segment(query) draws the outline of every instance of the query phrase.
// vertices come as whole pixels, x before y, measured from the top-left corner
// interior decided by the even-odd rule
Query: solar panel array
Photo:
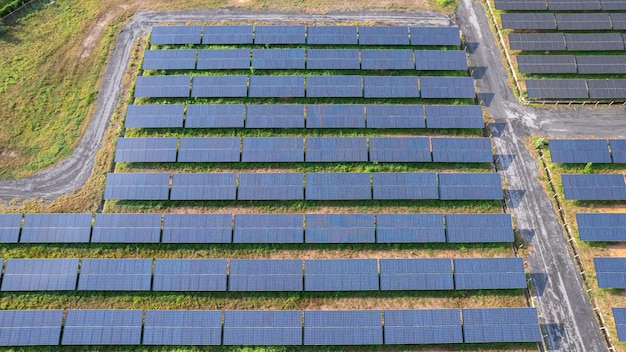
[[[620,174],[561,174],[565,199],[570,200],[626,200],[626,184],[624,181],[624,175]]]
[[[186,98],[190,96],[190,76],[138,76],[136,80],[134,95],[136,97],[158,97],[181,98]]]
[[[498,308],[494,309],[474,308],[462,308],[464,343],[471,343],[515,342],[536,342],[541,341],[542,335],[538,321],[536,308]]]
[[[155,259],[152,288],[155,291],[226,291],[227,271],[227,261],[224,259]]]
[[[612,310],[617,331],[618,335],[618,340],[621,341],[626,341],[626,308],[612,308]]]
[[[224,313],[224,322],[223,345],[302,345],[302,312],[293,310],[266,310],[262,311],[234,310],[226,310]]]
[[[565,140],[551,139],[549,142],[550,153],[552,162],[561,163],[586,163],[590,162],[597,163],[611,163],[612,161],[607,142],[606,140],[596,139],[577,139]]]
[[[69,309],[66,314],[61,342],[62,345],[138,345],[141,343],[143,310],[73,310]]]
[[[593,257],[598,285],[599,288],[611,288],[618,289],[626,288],[626,258],[620,257]]]
[[[452,343],[463,343],[463,336],[460,312],[456,309],[431,309],[427,310],[384,310],[384,334],[385,344],[429,344]]]
[[[0,346],[24,346],[47,345],[58,345],[60,341],[61,332],[63,320],[63,310],[2,310],[0,313]]]
[[[325,311],[304,311],[304,345],[383,345],[382,311],[378,310],[346,311],[339,311],[327,310]]]
[[[577,213],[576,216],[580,239],[584,241],[626,241],[626,214],[620,213]]]
[[[454,261],[454,279],[455,289],[459,290],[470,289],[499,289],[522,288],[526,288],[526,277],[524,271],[524,264],[522,258],[457,258],[452,260]]]
[[[142,343],[144,345],[221,345],[222,335],[222,312],[219,310],[146,310]]]
[[[26,214],[20,240],[23,243],[37,243],[84,242],[90,242],[91,221],[92,214]],[[11,224],[19,229],[21,219],[9,215],[6,219],[10,222],[7,225]],[[13,237],[17,243],[17,237],[14,231],[12,235],[9,231],[8,236]]]
[[[435,258],[428,259],[380,259],[380,286],[381,290],[454,290],[454,285],[452,263],[451,259]]]

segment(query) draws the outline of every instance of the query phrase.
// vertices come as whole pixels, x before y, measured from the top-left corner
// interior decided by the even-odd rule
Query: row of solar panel
[[[298,44],[321,45],[427,45],[443,46],[460,46],[459,28],[454,26],[446,27],[412,27],[390,26],[312,26],[290,25],[243,25],[229,26],[152,26],[150,44],[207,44],[211,45],[236,44]]]
[[[599,288],[606,288],[621,289],[626,288],[626,258],[622,257],[593,257],[598,285]]]
[[[355,75],[343,76],[261,76],[231,75],[227,76],[138,76],[134,92],[134,97],[161,97],[180,98],[195,97],[199,98],[268,97],[311,97],[322,98],[326,97],[401,98],[475,98],[473,78],[469,77],[401,76],[361,76]]]
[[[1,291],[53,291],[68,290],[91,291],[241,291],[340,291],[391,290],[455,290],[490,289],[526,289],[526,279],[522,258],[398,259],[380,259],[380,271],[377,259],[265,260],[207,259],[156,259],[153,266],[153,259],[81,259],[79,274],[79,259],[7,259],[2,281]]]
[[[580,239],[584,241],[626,241],[626,213],[577,213],[576,216]]]
[[[619,341],[626,341],[626,308],[613,308],[614,321],[616,326]]]
[[[386,50],[382,49],[372,50],[346,49],[233,49],[199,50],[196,57],[196,50],[148,50],[144,52],[143,70],[199,70],[250,69],[300,69],[375,70],[458,70],[467,71],[468,67],[465,51],[461,50],[416,50],[404,49]]]
[[[454,138],[450,137],[433,138],[423,137],[270,137],[198,137],[190,138],[157,137],[153,138],[118,138],[116,147],[115,162],[369,162],[448,162],[488,163],[493,162],[492,148],[490,139],[481,137]]]
[[[255,310],[146,310],[144,315],[143,310],[66,310],[65,319],[63,310],[0,310],[0,346],[69,345],[293,345],[363,345],[521,342],[540,342],[541,334],[536,308],[464,308],[460,309],[382,310]]]
[[[528,97],[532,99],[585,99],[589,98],[594,99],[621,99],[626,98],[626,79],[599,79],[595,80],[575,79],[527,79],[526,84]]]
[[[625,47],[624,43],[626,34],[614,33],[513,33],[508,35],[509,43],[511,50],[534,51],[624,51]]]
[[[501,18],[502,28],[518,30],[618,30],[626,30],[626,13],[556,13],[545,13],[507,13],[501,14]]]
[[[413,173],[305,173],[269,173],[174,173],[172,177],[169,173],[107,173],[104,200],[256,200],[367,200],[372,199],[383,200],[428,199],[455,200],[501,200],[503,196],[501,180],[498,173],[438,173],[433,172]]]
[[[626,139],[571,139],[565,140],[551,139],[549,142],[550,153],[552,162],[559,163],[626,163]]]
[[[64,242],[81,243],[247,243],[417,243],[440,242],[463,243],[500,242],[514,242],[514,236],[510,214],[446,214],[412,214],[234,214],[215,214],[165,214],[162,225],[162,214],[106,214],[98,213],[92,223],[92,214],[26,214],[22,224],[22,214],[0,214],[0,243],[59,243]]]
[[[568,73],[591,74],[626,74],[626,55],[596,55],[584,56],[562,55],[517,55],[517,63],[519,71],[523,73]]]
[[[296,128],[484,128],[483,112],[479,105],[369,105],[356,104],[274,104],[270,105],[240,104],[190,104],[186,106],[182,104],[170,104],[166,105],[155,104],[151,105],[130,105],[126,111],[125,128],[179,128],[183,127],[188,128],[244,128],[283,128],[287,127]]]
[[[624,175],[620,174],[562,174],[562,182],[565,199],[570,200],[626,200],[626,184],[624,181]]]
[[[520,10],[524,11],[531,10],[546,11],[544,10],[561,11],[597,11],[601,10],[606,11],[617,11],[626,10],[626,3],[622,0],[494,0],[496,9],[503,10]]]

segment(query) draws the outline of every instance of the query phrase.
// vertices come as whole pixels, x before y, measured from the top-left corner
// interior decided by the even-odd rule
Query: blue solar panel
[[[306,140],[306,162],[368,162],[367,137],[308,137]]]
[[[305,44],[305,38],[306,26],[291,26],[283,25],[265,26],[257,25],[255,27],[254,44]]]
[[[428,105],[425,107],[426,115],[426,127],[431,128],[484,128],[485,124],[483,118],[483,114],[481,106],[477,105],[456,106],[452,105]]]
[[[363,96],[366,98],[401,98],[420,97],[418,86],[418,80],[417,76],[363,76]]]
[[[343,69],[358,70],[361,68],[360,63],[359,49],[308,49],[306,53],[307,56],[306,61],[306,69]]]
[[[426,127],[425,124],[424,109],[422,105],[366,105],[366,119],[368,128],[422,128]]]
[[[153,291],[226,291],[227,272],[227,261],[224,259],[156,259],[154,267]]]
[[[380,259],[380,280],[381,290],[454,290],[452,267],[452,261],[449,259],[430,258],[426,259]]]
[[[221,345],[222,323],[222,312],[219,310],[146,310],[142,345]]]
[[[307,76],[306,81],[306,97],[363,97],[363,85],[361,76]]]
[[[240,162],[240,144],[241,142],[239,137],[197,137],[195,138],[181,138],[178,149],[178,162]]]
[[[306,214],[306,243],[371,243],[375,242],[374,216],[370,214]]]
[[[354,291],[379,290],[378,267],[376,259],[323,259],[321,260],[305,260],[305,266],[304,285],[305,291]]]
[[[429,71],[450,70],[467,71],[468,67],[466,54],[464,50],[414,50],[416,70]]]
[[[305,69],[305,49],[252,49],[252,67],[255,69]]]
[[[306,105],[306,128],[365,128],[364,109],[363,105],[331,104],[325,105],[322,104],[318,105]]]
[[[355,45],[358,43],[357,34],[357,28],[354,26],[307,26],[307,44],[312,45],[341,45],[339,44],[348,45]]]
[[[373,173],[372,177],[373,191],[373,199],[439,199],[437,183],[437,173]]]
[[[190,80],[190,76],[139,76],[137,78],[134,93],[134,97],[189,97],[190,91],[189,86]]]
[[[514,236],[511,217],[510,214],[446,214],[446,227],[447,241],[455,243],[478,243],[482,242],[486,243],[493,242],[514,242]]]
[[[143,70],[194,70],[196,67],[196,50],[146,50],[144,53],[144,57],[142,67]]]
[[[453,46],[460,46],[460,32],[459,28],[455,26],[449,27],[410,27],[411,45],[420,45]]]
[[[221,49],[217,50],[199,50],[198,55],[197,70],[208,70],[239,69],[250,69],[251,62],[250,59],[250,49]]]
[[[139,310],[67,310],[62,341],[62,345],[139,345],[141,341],[143,311]]]
[[[106,177],[106,182],[104,196],[105,200],[113,199],[128,200],[168,200],[169,184],[170,177],[169,173],[108,173]]]
[[[624,182],[624,175],[620,174],[561,174],[565,199],[570,200],[626,200],[626,185]]]
[[[25,217],[20,242],[25,243],[48,243],[71,242],[80,242],[85,243],[90,241],[92,214],[26,214]],[[17,233],[15,233],[15,238],[17,243],[17,235],[19,232],[19,220],[17,223]],[[21,214],[18,219],[21,220]]]
[[[78,273],[78,259],[7,259],[3,277],[1,291],[32,291],[75,290]]]
[[[490,138],[457,138],[447,137],[445,138],[432,138],[432,152],[434,162],[493,162],[493,156],[491,142]]]
[[[247,97],[247,86],[248,76],[197,76],[192,79],[191,97]]]
[[[445,234],[442,214],[376,214],[376,235],[378,243],[417,243],[440,242],[445,242]]]
[[[95,217],[92,239],[92,242],[101,243],[101,242],[120,243],[158,243],[160,239],[161,218],[161,214],[108,214],[98,213]]]
[[[475,98],[476,94],[474,90],[474,83],[472,77],[434,77],[420,76],[420,89],[422,98]]]
[[[235,217],[233,243],[303,243],[304,232],[303,227],[303,218],[301,214],[236,214]]]
[[[244,104],[227,104],[205,105],[196,105],[192,104],[187,106],[187,110],[185,124],[186,128],[239,128],[244,127]]]
[[[590,162],[597,163],[611,163],[611,155],[609,152],[607,141],[603,139],[578,139],[566,140],[550,139],[549,144],[550,154],[552,162],[559,163],[586,163]]]
[[[253,26],[239,25],[227,25],[225,26],[204,26],[202,40],[202,44],[253,44]]]
[[[303,182],[303,173],[241,173],[239,176],[239,182],[237,200],[302,200],[304,187]]]
[[[302,311],[274,311],[270,310],[262,311],[235,311],[227,310],[224,314],[224,345],[302,345]]]
[[[129,105],[127,109],[125,120],[124,128],[178,128],[183,126],[184,106],[183,104],[171,104],[163,105],[159,104],[157,105]]]
[[[165,214],[164,217],[162,243],[230,243],[232,235],[232,216],[229,214]]]
[[[626,241],[626,214],[620,213],[577,213],[576,215],[579,235],[581,240],[586,241]]]
[[[611,151],[612,159],[614,163],[626,163],[626,139],[610,139],[609,142]]]
[[[150,43],[151,45],[159,44],[163,45],[168,44],[200,44],[202,28],[201,26],[189,26],[186,25],[182,26],[153,26],[151,34]]]
[[[170,199],[173,200],[236,200],[236,185],[237,175],[234,173],[195,173],[193,174],[174,174],[172,178],[172,187]]]
[[[24,346],[47,345],[58,345],[60,340],[62,322],[63,318],[63,310],[2,310],[0,313],[0,346]]]
[[[626,258],[613,257],[611,258],[593,257],[598,285],[599,288],[626,288]]]
[[[382,345],[383,341],[382,322],[381,311],[377,310],[347,311],[327,311],[304,311],[304,345],[330,345],[334,346],[349,345]]]
[[[254,138],[243,138],[242,149],[242,162],[304,162],[304,139],[300,137],[268,137]]]
[[[364,70],[398,70],[415,69],[415,64],[412,50],[400,49],[392,49],[388,50],[382,49],[376,49],[372,50],[361,50],[361,68]]]
[[[359,45],[409,45],[409,35],[407,27],[381,26],[362,26],[358,28],[359,36]]]
[[[246,128],[304,128],[304,105],[295,104],[259,105],[253,105],[249,104],[246,108]]]
[[[22,214],[0,214],[0,243],[14,243],[18,242],[19,237],[20,233],[20,229],[22,218]]]
[[[158,137],[154,138],[117,138],[115,157],[115,162],[176,162],[176,151],[178,140],[176,137]]]
[[[505,342],[541,342],[542,336],[538,322],[538,318],[536,308],[494,308],[484,309],[478,308],[474,309],[462,308],[464,339],[464,343],[482,343]]]
[[[152,275],[152,259],[101,259],[91,258],[89,259],[82,259],[80,276],[78,284],[78,290],[119,291],[150,291]]]
[[[612,308],[613,314],[618,336],[618,340],[621,341],[625,341],[626,339],[626,308]]]
[[[468,200],[472,199],[479,200],[499,200],[503,198],[501,181],[499,173],[439,173],[439,191],[440,199],[445,200]]]
[[[426,309],[422,310],[384,310],[384,322],[385,344],[430,344],[453,343],[463,343],[463,338],[462,329],[459,309]]]
[[[426,137],[371,137],[369,140],[369,149],[370,161],[375,162],[431,162],[432,158],[430,148],[430,139]]]
[[[458,259],[454,259],[454,274],[455,288],[458,290],[481,289],[519,289],[527,287],[523,261],[523,258],[462,258]]]
[[[371,199],[370,173],[308,173],[306,176],[306,186],[305,191],[307,200],[344,200],[367,199]]]
[[[228,287],[228,291],[302,291],[303,287],[302,274],[302,260],[241,260],[231,259],[230,264]]]

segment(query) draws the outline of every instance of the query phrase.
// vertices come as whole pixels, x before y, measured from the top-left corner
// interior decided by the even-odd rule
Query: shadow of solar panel
[[[142,345],[221,345],[222,323],[222,314],[221,310],[146,310]]]
[[[523,73],[577,73],[577,64],[573,56],[569,55],[517,55],[517,62],[519,71]]]
[[[447,137],[445,138],[431,138],[433,158],[433,162],[486,162],[490,163],[494,162],[491,143],[490,138],[474,137],[476,138],[457,138]]]
[[[115,162],[176,162],[176,151],[178,138],[174,137],[134,138],[125,138],[121,137],[117,139],[115,158]]]
[[[458,258],[453,259],[454,265],[454,275],[455,289],[459,290],[482,289],[521,289],[527,287],[523,261],[523,258]]]
[[[226,259],[155,259],[154,274],[153,291],[226,291],[227,271],[227,263]]]
[[[458,46],[461,44],[460,39],[460,32],[459,28],[455,26],[449,27],[410,27],[410,41],[411,45],[421,45],[450,46]]]
[[[302,268],[302,260],[241,260],[231,259],[228,283],[228,291],[303,291]]]
[[[332,104],[318,104],[312,105],[310,104],[306,106],[306,128],[365,128],[364,107],[363,105]]]
[[[252,49],[252,67],[255,69],[305,69],[305,49]]]
[[[151,31],[150,44],[154,45],[159,44],[163,45],[166,44],[201,44],[201,38],[202,26],[186,26],[153,26]]]
[[[512,33],[508,35],[509,45],[511,50],[534,51],[562,51],[566,50],[565,37],[563,33]]]
[[[495,242],[514,242],[513,226],[510,214],[445,214],[446,226],[447,242],[460,243],[470,243],[474,242],[478,243],[482,242],[486,243]]]
[[[304,345],[332,345],[336,346],[345,345],[382,345],[383,341],[382,322],[381,311],[375,310],[347,311],[304,311]]]
[[[367,162],[368,158],[367,137],[308,137],[306,140],[306,162]]]
[[[528,98],[535,99],[541,98],[546,99],[565,99],[588,98],[589,96],[587,89],[587,82],[583,79],[527,79],[526,83]]]
[[[82,259],[80,277],[78,281],[78,290],[99,291],[150,291],[152,275],[152,259],[106,259],[88,258]]]
[[[185,124],[185,128],[240,128],[244,127],[244,104],[229,104],[199,105],[191,104],[187,106],[187,110]]]
[[[305,44],[305,38],[306,26],[301,26],[273,25],[268,26],[255,25],[254,44]]]
[[[304,239],[303,218],[301,214],[236,214],[235,219],[233,243],[303,243]]]
[[[611,156],[609,152],[607,141],[602,139],[579,139],[565,140],[551,139],[549,142],[550,153],[552,162],[559,163],[586,163],[590,162],[597,163],[611,163]]]
[[[300,137],[262,137],[256,138],[254,137],[246,138],[244,136],[242,146],[242,162],[304,162],[304,139]]]
[[[139,345],[141,341],[143,310],[71,310],[67,310],[62,340],[62,345]]]
[[[249,91],[249,97],[305,97],[304,82],[304,76],[250,76]]]
[[[196,67],[196,49],[192,50],[146,50],[144,53],[144,57],[142,67],[143,70],[194,70]]]
[[[134,93],[134,97],[189,97],[190,91],[190,76],[138,76],[136,82]]]
[[[614,163],[626,163],[626,139],[610,139],[609,142],[611,151],[612,159]]]
[[[359,45],[409,45],[409,33],[407,27],[385,26],[358,26],[359,41]]]
[[[440,199],[445,200],[458,199],[456,200],[469,199],[483,200],[488,199],[499,200],[503,198],[501,181],[499,174],[495,173],[439,173],[439,189]]]
[[[370,137],[369,142],[370,161],[375,162],[431,162],[432,158],[430,148],[430,141],[428,137]]]
[[[618,213],[603,214],[601,213],[577,213],[576,215],[579,234],[581,241],[626,241],[626,214]]]
[[[619,74],[626,73],[626,56],[600,56],[594,55],[592,56],[576,56],[576,60],[577,72],[581,74]]]
[[[608,13],[596,13],[562,14],[558,13],[554,15],[556,17],[557,25],[559,31],[572,30],[611,30],[612,28],[611,20]]]
[[[565,198],[568,200],[622,200],[626,199],[626,186],[623,174],[603,174],[599,175],[569,174],[562,174],[562,182]]]
[[[20,240],[21,243],[60,243],[64,242],[69,243],[85,243],[90,242],[92,214],[25,214],[24,223]],[[20,224],[18,220],[17,231],[15,234],[16,242]],[[18,215],[18,219],[21,220],[21,215]]]
[[[610,13],[609,15],[613,30],[625,30],[626,28],[626,14],[622,13]],[[624,6],[624,10],[626,10],[626,4],[622,3],[621,1],[623,8]]]
[[[169,181],[170,177],[169,173],[108,173],[106,177],[106,182],[104,194],[104,199],[135,200],[167,200],[169,191]]]
[[[247,97],[247,76],[197,76],[192,78],[192,84],[191,97]]]
[[[621,34],[617,33],[564,33],[567,47],[567,51],[624,51],[624,42]]]
[[[248,104],[246,108],[246,128],[304,128],[304,105],[298,104],[278,104],[258,105]]]
[[[395,173],[392,172],[388,173],[378,172],[372,174],[373,194],[373,199],[438,199],[437,173]]]
[[[249,69],[251,64],[250,57],[250,49],[214,49],[210,50],[199,50],[198,55],[197,70],[229,69]]]
[[[547,10],[547,4],[545,0],[494,0],[495,8],[501,10]]]
[[[240,162],[240,144],[241,142],[239,137],[197,137],[195,138],[181,138],[178,150],[178,162]]]
[[[464,71],[468,70],[467,60],[465,51],[461,50],[415,50],[415,62],[417,70],[460,70]]]
[[[237,200],[303,200],[303,173],[240,173],[239,178],[238,193]]]
[[[626,3],[625,3],[621,0],[600,0],[602,10],[605,11],[615,11],[626,10]]]
[[[361,50],[361,68],[364,70],[396,70],[415,69],[415,64],[412,50],[400,49],[374,49],[372,50]]]
[[[370,173],[306,173],[306,185],[305,192],[307,200],[344,200],[367,199],[371,199],[371,194]]]
[[[422,98],[475,98],[476,94],[474,90],[474,85],[472,77],[430,77],[420,76],[420,89]]]
[[[98,213],[95,217],[92,239],[93,243],[157,243],[160,241],[161,221],[161,214],[108,214]]]
[[[237,175],[234,173],[195,173],[193,174],[173,174],[172,181],[172,188],[170,198],[172,200],[236,200],[236,185]]]
[[[619,99],[626,98],[626,79],[607,79],[605,80],[587,80],[587,83],[589,91],[589,97],[593,99]]]
[[[420,95],[418,87],[418,78],[415,76],[363,76],[363,96],[366,98],[400,98],[419,97]]]
[[[360,57],[358,49],[307,49],[306,56],[306,69],[347,69],[360,70]]]
[[[502,13],[500,16],[503,29],[526,30],[557,30],[557,24],[555,20],[555,14],[551,13]]]
[[[19,238],[22,219],[22,214],[0,214],[0,243],[17,243]]]
[[[363,85],[361,76],[307,76],[306,85],[306,97],[363,97]]]
[[[312,45],[355,45],[358,43],[357,32],[357,28],[354,26],[307,26],[307,44]]]
[[[384,310],[384,322],[385,344],[430,344],[453,343],[463,343],[462,329],[459,309],[425,309],[421,310]]]
[[[304,285],[305,291],[356,291],[379,290],[378,267],[376,259],[335,259],[333,260],[323,259],[321,260],[305,260],[305,266]]]
[[[164,218],[162,243],[230,243],[232,239],[232,216],[229,214],[165,214]]]
[[[626,308],[615,308],[615,306],[612,310],[614,318],[614,322],[615,322],[619,341],[625,341],[626,339]]]
[[[58,345],[60,341],[61,329],[63,317],[63,310],[2,310],[0,313],[0,346],[25,346],[48,345]]]
[[[626,288],[626,258],[606,257],[593,257],[598,285],[599,288],[613,288],[615,289]]]
[[[487,309],[477,308],[472,309],[462,308],[464,340],[465,343],[517,342],[536,342],[541,341],[542,337],[538,321],[537,312],[535,308],[491,308]]]
[[[370,214],[306,214],[306,228],[305,243],[374,243],[375,239],[374,216]]]
[[[159,104],[157,105],[129,105],[127,111],[124,124],[125,128],[178,128],[183,126],[184,106],[183,104],[173,104],[163,105]]]
[[[601,10],[600,2],[597,0],[547,0],[548,10],[553,11],[588,11]]]
[[[420,243],[445,242],[445,232],[442,214],[376,214],[376,241],[379,243]]]
[[[225,26],[204,26],[202,38],[202,44],[253,44],[253,26],[239,25],[241,26],[233,25],[229,25]]]
[[[429,128],[484,128],[485,124],[484,123],[482,110],[481,106],[477,105],[458,106],[452,105],[425,105],[426,127]]]
[[[380,259],[380,280],[381,290],[454,290],[452,267],[452,263],[451,259],[433,258],[426,259]]]
[[[78,259],[17,259],[11,258],[7,260],[2,283],[1,291],[48,291],[75,290],[78,273]]]
[[[224,314],[224,345],[302,345],[302,311],[288,311],[284,310],[278,311],[267,310],[263,311],[240,311],[226,310]]]

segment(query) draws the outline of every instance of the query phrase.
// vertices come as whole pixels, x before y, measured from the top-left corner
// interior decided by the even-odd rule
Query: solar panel
[[[626,163],[626,139],[610,139],[609,142],[611,151],[612,159],[614,163]]]
[[[408,172],[398,173],[387,173],[379,172],[373,174],[372,178],[373,190],[373,199],[439,199],[437,181],[437,174],[433,172],[413,173]]]
[[[80,277],[78,281],[78,290],[97,291],[150,291],[152,275],[152,259],[109,259],[89,258],[87,259],[82,259],[81,266]]]
[[[613,30],[625,30],[626,28],[626,14],[622,13],[609,13],[610,20],[611,24]],[[622,5],[626,11],[626,4],[622,4]]]
[[[382,322],[381,311],[377,310],[345,311],[339,311],[325,310],[323,311],[304,311],[304,345],[331,345],[335,346],[346,345],[382,345],[383,341]]]
[[[265,26],[257,25],[255,27],[254,44],[305,44],[305,37],[306,27],[293,25],[292,26],[284,25]]]
[[[24,346],[47,345],[58,345],[60,340],[62,322],[63,318],[63,310],[2,310],[0,313],[0,346]]]
[[[248,76],[197,76],[192,78],[192,84],[191,97],[247,97],[247,86]]]
[[[358,26],[359,42],[360,45],[409,45],[408,27],[384,26]]]
[[[588,11],[601,10],[600,4],[598,0],[547,0],[548,10],[553,11]]]
[[[312,45],[355,45],[358,43],[357,34],[357,28],[354,26],[307,26],[307,44]]]
[[[495,173],[439,173],[439,185],[440,199],[445,200],[470,200],[468,199],[483,200],[488,199],[499,200],[503,198],[501,181],[499,174]]]
[[[234,236],[233,243],[304,243],[303,218],[301,214],[235,214]]]
[[[146,310],[142,345],[221,345],[222,323],[222,314],[221,310]]]
[[[141,341],[143,310],[74,310],[67,310],[63,332],[62,345],[139,345]]]
[[[178,150],[178,162],[240,162],[240,144],[241,142],[239,137],[197,137],[195,138],[181,138]]]
[[[625,341],[626,339],[626,308],[617,308],[613,307],[612,310],[617,331],[619,341]]]
[[[594,55],[592,56],[575,56],[576,60],[577,72],[581,74],[621,74],[626,73],[626,56],[600,56]]]
[[[415,98],[420,97],[418,86],[418,80],[417,76],[363,76],[363,96],[366,98]]]
[[[626,187],[623,174],[598,174],[594,175],[578,174],[562,174],[562,182],[565,199],[570,200],[626,200]]]
[[[303,291],[302,268],[302,260],[243,260],[231,259],[228,284],[228,291]]]
[[[415,50],[415,62],[417,70],[427,70],[431,71],[444,70],[456,70],[467,71],[468,67],[466,54],[464,50]]]
[[[171,98],[181,97],[188,98],[190,93],[190,76],[137,76],[134,92],[134,97],[173,97]]]
[[[602,213],[577,213],[576,215],[579,235],[582,241],[626,241],[626,214],[620,213],[610,213],[606,214]]]
[[[104,196],[105,200],[113,199],[128,200],[168,200],[169,184],[170,177],[169,173],[108,173],[106,177],[106,182]]]
[[[231,214],[165,214],[164,217],[162,243],[230,243],[232,235],[232,218]]]
[[[142,68],[144,70],[194,70],[196,67],[196,50],[145,50]]]
[[[364,108],[363,105],[331,104],[318,104],[312,105],[310,104],[306,106],[306,128],[365,128]]]
[[[384,310],[384,322],[385,344],[430,344],[453,343],[463,343],[462,329],[459,309],[424,309],[422,310]]]
[[[253,26],[241,25],[227,25],[225,26],[204,26],[202,40],[202,44],[253,44]]]
[[[20,233],[20,229],[22,218],[22,214],[0,214],[0,243],[17,243],[19,238]]]
[[[239,178],[238,191],[237,200],[302,200],[304,187],[303,182],[303,173],[240,173]]]
[[[420,243],[445,242],[445,234],[442,214],[376,214],[376,239],[378,243]]]
[[[226,310],[224,314],[224,345],[302,345],[302,311],[284,310],[278,311],[267,310],[261,311],[240,311]]]
[[[163,105],[159,104],[157,105],[130,105],[128,106],[124,123],[125,128],[178,128],[183,126],[184,104],[171,104]]]
[[[363,85],[361,76],[307,76],[306,83],[306,97],[363,97]]]
[[[445,216],[446,222],[446,228],[447,242],[458,243],[471,243],[514,242],[514,235],[512,222],[510,214],[448,214]]]
[[[153,138],[118,138],[117,141],[115,155],[115,162],[176,162],[176,151],[178,140],[176,137],[155,137]]]
[[[617,289],[622,288],[626,288],[626,258],[622,257],[593,257],[598,285],[599,288],[612,288]]]
[[[432,158],[430,148],[430,139],[426,137],[370,137],[369,142],[370,161],[375,162],[431,162]]]
[[[250,69],[251,62],[250,61],[250,49],[214,49],[210,50],[199,50],[198,55],[197,70],[212,70],[235,69]]]
[[[170,198],[172,200],[236,200],[236,193],[237,175],[234,173],[192,173],[188,174],[173,174],[172,181],[172,188]]]
[[[242,162],[304,162],[304,139],[300,137],[271,137],[245,138],[244,136],[242,146]]]
[[[574,30],[611,30],[612,28],[611,20],[608,13],[562,14],[555,14],[557,25],[559,31]]]
[[[460,46],[460,31],[458,27],[454,26],[448,27],[410,27],[410,37],[411,45],[425,45],[432,46],[430,45],[441,46]]]
[[[19,259],[11,258],[7,260],[2,283],[1,291],[60,291],[75,290],[78,273],[79,259]]]
[[[99,243],[157,243],[160,241],[161,221],[161,214],[108,214],[98,213],[95,217],[92,242]]]
[[[199,105],[191,104],[187,106],[187,111],[185,123],[185,128],[240,128],[244,127],[244,104],[229,104]]]
[[[463,106],[447,105],[425,105],[426,127],[431,128],[484,128],[485,124],[484,124],[482,108],[478,105],[467,105]]]
[[[565,99],[588,98],[587,85],[586,80],[582,79],[527,79],[526,82],[527,93],[529,98],[534,99]]]
[[[200,44],[202,28],[201,26],[153,26],[151,31],[150,44],[155,45],[162,44],[160,45],[173,44]]]
[[[542,336],[538,322],[538,318],[536,308],[525,308],[462,308],[464,340],[465,343],[482,343],[505,342],[541,342]]]
[[[412,50],[402,49],[373,49],[371,50],[361,50],[361,68],[364,70],[400,70],[415,69],[415,64]]]
[[[617,33],[564,33],[568,51],[624,51],[624,42],[621,34]]]
[[[420,259],[380,259],[380,280],[381,290],[453,290],[454,288],[452,265],[451,259],[435,258]]]
[[[367,137],[308,137],[306,140],[306,162],[367,162],[368,158]]]
[[[555,14],[551,13],[502,13],[500,16],[503,29],[526,30],[556,30],[557,26],[555,20]]]
[[[587,83],[589,91],[589,97],[593,99],[619,99],[626,98],[626,79],[607,79],[605,80],[587,80]]]
[[[249,104],[246,108],[246,128],[304,128],[304,106],[297,104],[279,104],[257,105]]]
[[[524,11],[531,10],[547,10],[547,4],[545,0],[494,0],[495,8],[501,10],[520,10]]]
[[[255,69],[305,69],[305,49],[252,49],[252,67]]]
[[[347,69],[358,70],[361,68],[360,63],[360,51],[357,49],[307,49],[306,56],[306,69]],[[356,34],[355,36],[355,42],[356,40]]]
[[[306,214],[306,222],[305,243],[374,243],[375,239],[374,216],[370,214]]]
[[[494,161],[493,156],[491,142],[490,138],[485,137],[465,138],[458,138],[446,137],[444,138],[431,138],[433,158],[433,162],[486,162],[490,163]]]
[[[307,173],[306,178],[306,185],[305,192],[307,200],[344,200],[367,199],[371,199],[370,173]]]
[[[72,242],[78,242],[87,243],[90,239],[92,214],[26,214],[25,217],[20,242],[23,243],[49,243]],[[13,217],[12,221],[14,225],[14,238],[16,243],[21,220],[21,214],[17,217]]]
[[[516,58],[519,71],[523,73],[577,73],[577,63],[573,55],[518,55]]]
[[[452,260],[454,261],[454,277],[455,289],[459,290],[482,289],[519,289],[526,288],[526,277],[522,258],[457,258]]]
[[[474,85],[472,77],[432,77],[420,76],[420,90],[422,98],[475,98],[476,94],[474,90]]]
[[[377,259],[317,259],[315,260],[305,260],[305,266],[304,285],[305,291],[354,291],[379,290],[378,270]]]
[[[626,10],[626,3],[623,2],[623,0],[600,0],[602,10],[605,11],[613,11],[617,10],[618,11],[622,10]]]
[[[368,128],[425,128],[425,124],[424,109],[422,105],[366,105],[366,120]]]
[[[565,37],[563,33],[512,33],[508,35],[509,45],[511,50],[534,51],[562,51],[566,50]]]
[[[226,291],[227,272],[227,263],[226,259],[156,259],[154,267],[153,291]]]
[[[611,156],[609,152],[607,141],[602,139],[574,139],[568,140],[550,139],[549,144],[550,154],[552,162],[559,163],[586,163],[590,162],[597,163],[611,163]]]

